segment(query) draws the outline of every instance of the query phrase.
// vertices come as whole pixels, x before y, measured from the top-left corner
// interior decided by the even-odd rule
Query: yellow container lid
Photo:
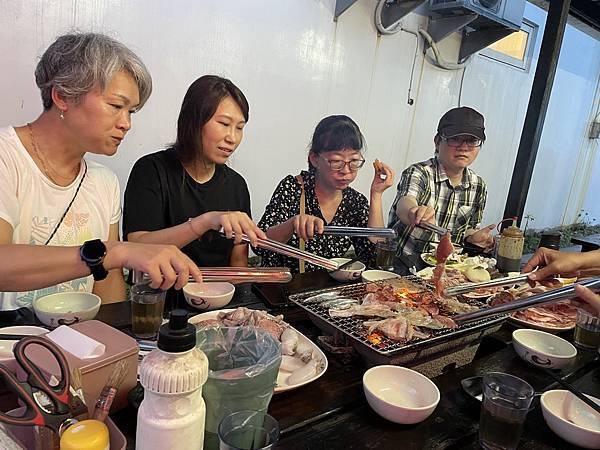
[[[60,438],[60,450],[110,450],[110,445],[109,432],[105,423],[97,420],[90,419],[79,422],[67,428]]]

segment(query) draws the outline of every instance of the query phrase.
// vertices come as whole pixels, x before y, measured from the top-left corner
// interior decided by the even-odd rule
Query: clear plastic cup
[[[492,372],[483,376],[482,384],[483,390],[483,398],[480,418],[479,441],[482,448],[490,450],[509,450],[516,449],[521,435],[526,416],[531,404],[534,394],[534,389],[530,384],[519,378],[509,374],[497,372]]]
[[[220,444],[219,450],[265,450],[275,448],[279,438],[279,425],[276,419],[269,415],[259,411],[244,410],[236,412],[224,417],[220,423],[218,428],[218,432]]]

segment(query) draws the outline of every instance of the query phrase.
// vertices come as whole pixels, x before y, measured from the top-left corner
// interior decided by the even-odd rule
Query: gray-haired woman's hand
[[[201,271],[193,261],[179,250],[176,246],[159,244],[144,244],[125,242],[107,243],[107,253],[104,263],[107,269],[123,267],[147,273],[151,281],[150,286],[154,288],[159,288],[165,290],[173,286],[177,289],[181,289],[188,281],[190,275],[196,282],[202,282]]]

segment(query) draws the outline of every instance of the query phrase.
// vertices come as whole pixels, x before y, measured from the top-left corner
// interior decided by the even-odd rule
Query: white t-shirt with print
[[[9,223],[13,228],[13,244],[44,245],[72,200],[84,174],[84,163],[77,177],[68,187],[58,186],[48,179],[37,166],[19,139],[13,127],[0,128],[0,217]],[[103,165],[87,160],[87,173],[74,202],[48,245],[59,246],[77,246],[90,239],[100,239],[104,240],[108,239],[110,225],[118,222],[121,214],[119,184],[116,175]],[[88,276],[43,289],[27,292],[0,292],[0,310],[9,310],[31,305],[33,299],[50,293],[64,291],[93,291],[93,276]]]

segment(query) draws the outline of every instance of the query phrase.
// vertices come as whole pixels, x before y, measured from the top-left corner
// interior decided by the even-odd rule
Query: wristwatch
[[[107,253],[105,244],[99,239],[93,239],[95,240],[86,241],[80,248],[80,254],[81,258],[89,267],[95,281],[103,280],[108,276],[108,272],[103,265],[103,261],[106,254]]]

